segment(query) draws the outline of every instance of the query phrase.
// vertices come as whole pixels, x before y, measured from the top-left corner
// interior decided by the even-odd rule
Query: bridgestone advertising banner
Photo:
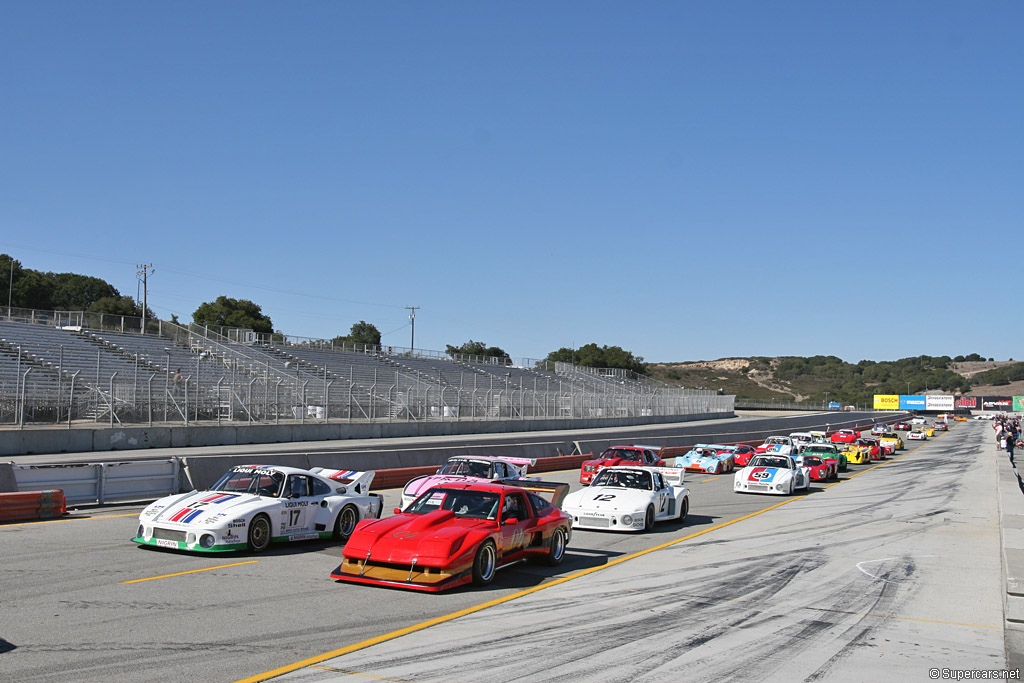
[[[955,401],[955,409],[968,409],[972,410],[981,408],[981,399],[978,397],[974,397],[970,396],[966,397],[957,397]]]
[[[904,410],[926,410],[927,406],[926,397],[922,395],[899,395],[899,409]]]
[[[899,395],[874,395],[873,406],[875,410],[898,410],[900,407],[900,399]]]
[[[926,409],[930,411],[952,411],[954,408],[954,397],[951,395],[928,395],[926,398]]]
[[[1008,396],[1000,397],[993,397],[987,396],[983,398],[983,408],[986,410],[990,410],[1008,412],[1013,409],[1013,398]]]

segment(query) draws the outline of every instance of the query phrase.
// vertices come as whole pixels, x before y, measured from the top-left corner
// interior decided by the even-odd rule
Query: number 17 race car
[[[309,471],[290,467],[253,465],[233,467],[207,491],[174,495],[157,500],[141,511],[135,543],[171,549],[205,552],[217,552],[247,549],[255,553],[261,552],[274,542],[335,538],[343,541],[350,536],[361,519],[380,518],[383,506],[382,496],[368,492],[375,473],[314,468]]]

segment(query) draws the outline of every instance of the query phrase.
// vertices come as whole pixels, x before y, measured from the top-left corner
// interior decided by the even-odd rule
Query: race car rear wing
[[[310,472],[323,476],[338,482],[346,487],[347,492],[351,492],[364,495],[368,493],[376,471],[352,471],[331,469],[318,467],[310,468]]]
[[[651,469],[660,473],[661,473],[666,483],[671,486],[680,485],[684,483],[685,468],[681,467],[652,467]]]
[[[548,500],[556,507],[560,508],[563,500],[569,492],[570,488],[569,484],[558,482],[530,481],[521,481],[511,482],[511,484],[519,488],[536,493]]]

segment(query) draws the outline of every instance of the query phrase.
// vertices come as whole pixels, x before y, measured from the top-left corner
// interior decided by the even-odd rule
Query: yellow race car
[[[928,426],[922,426],[922,430],[929,438],[934,437],[934,429],[930,425]]]
[[[849,444],[844,452],[847,458],[848,463],[853,464],[864,464],[868,463],[873,459],[879,459],[880,455],[880,449],[876,443],[870,442],[864,439],[858,439],[855,443]]]
[[[886,432],[879,436],[878,440],[881,446],[892,445],[894,451],[903,449],[905,446],[904,442],[900,436],[895,432]]]

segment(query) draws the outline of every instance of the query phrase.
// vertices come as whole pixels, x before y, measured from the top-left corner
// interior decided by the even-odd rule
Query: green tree
[[[643,358],[623,349],[618,346],[599,346],[593,342],[574,349],[563,347],[548,354],[545,360],[551,362],[565,362],[587,367],[627,369],[642,374],[647,374],[647,367],[643,362]]]
[[[332,339],[332,343],[340,345],[352,345],[359,350],[363,350],[367,347],[376,347],[380,346],[381,340],[381,334],[378,328],[374,325],[362,320],[351,326],[349,335],[340,335]]]
[[[224,296],[220,296],[213,302],[203,302],[192,315],[193,321],[198,324],[204,324],[246,329],[250,329],[259,333],[273,333],[273,325],[271,319],[263,313],[260,306],[249,300],[231,298]]]
[[[87,309],[87,312],[138,317],[142,317],[142,305],[129,296],[110,296],[101,298],[89,305]],[[146,318],[149,320],[155,319],[155,315],[151,310],[147,308]]]
[[[460,346],[446,345],[446,352],[449,356],[458,354],[500,358],[510,358],[509,354],[500,347],[492,346],[488,346],[483,342],[479,342],[471,339]]]
[[[57,310],[88,310],[92,304],[104,298],[115,298],[120,297],[118,290],[105,281],[99,278],[71,273],[53,274],[52,306]]]

